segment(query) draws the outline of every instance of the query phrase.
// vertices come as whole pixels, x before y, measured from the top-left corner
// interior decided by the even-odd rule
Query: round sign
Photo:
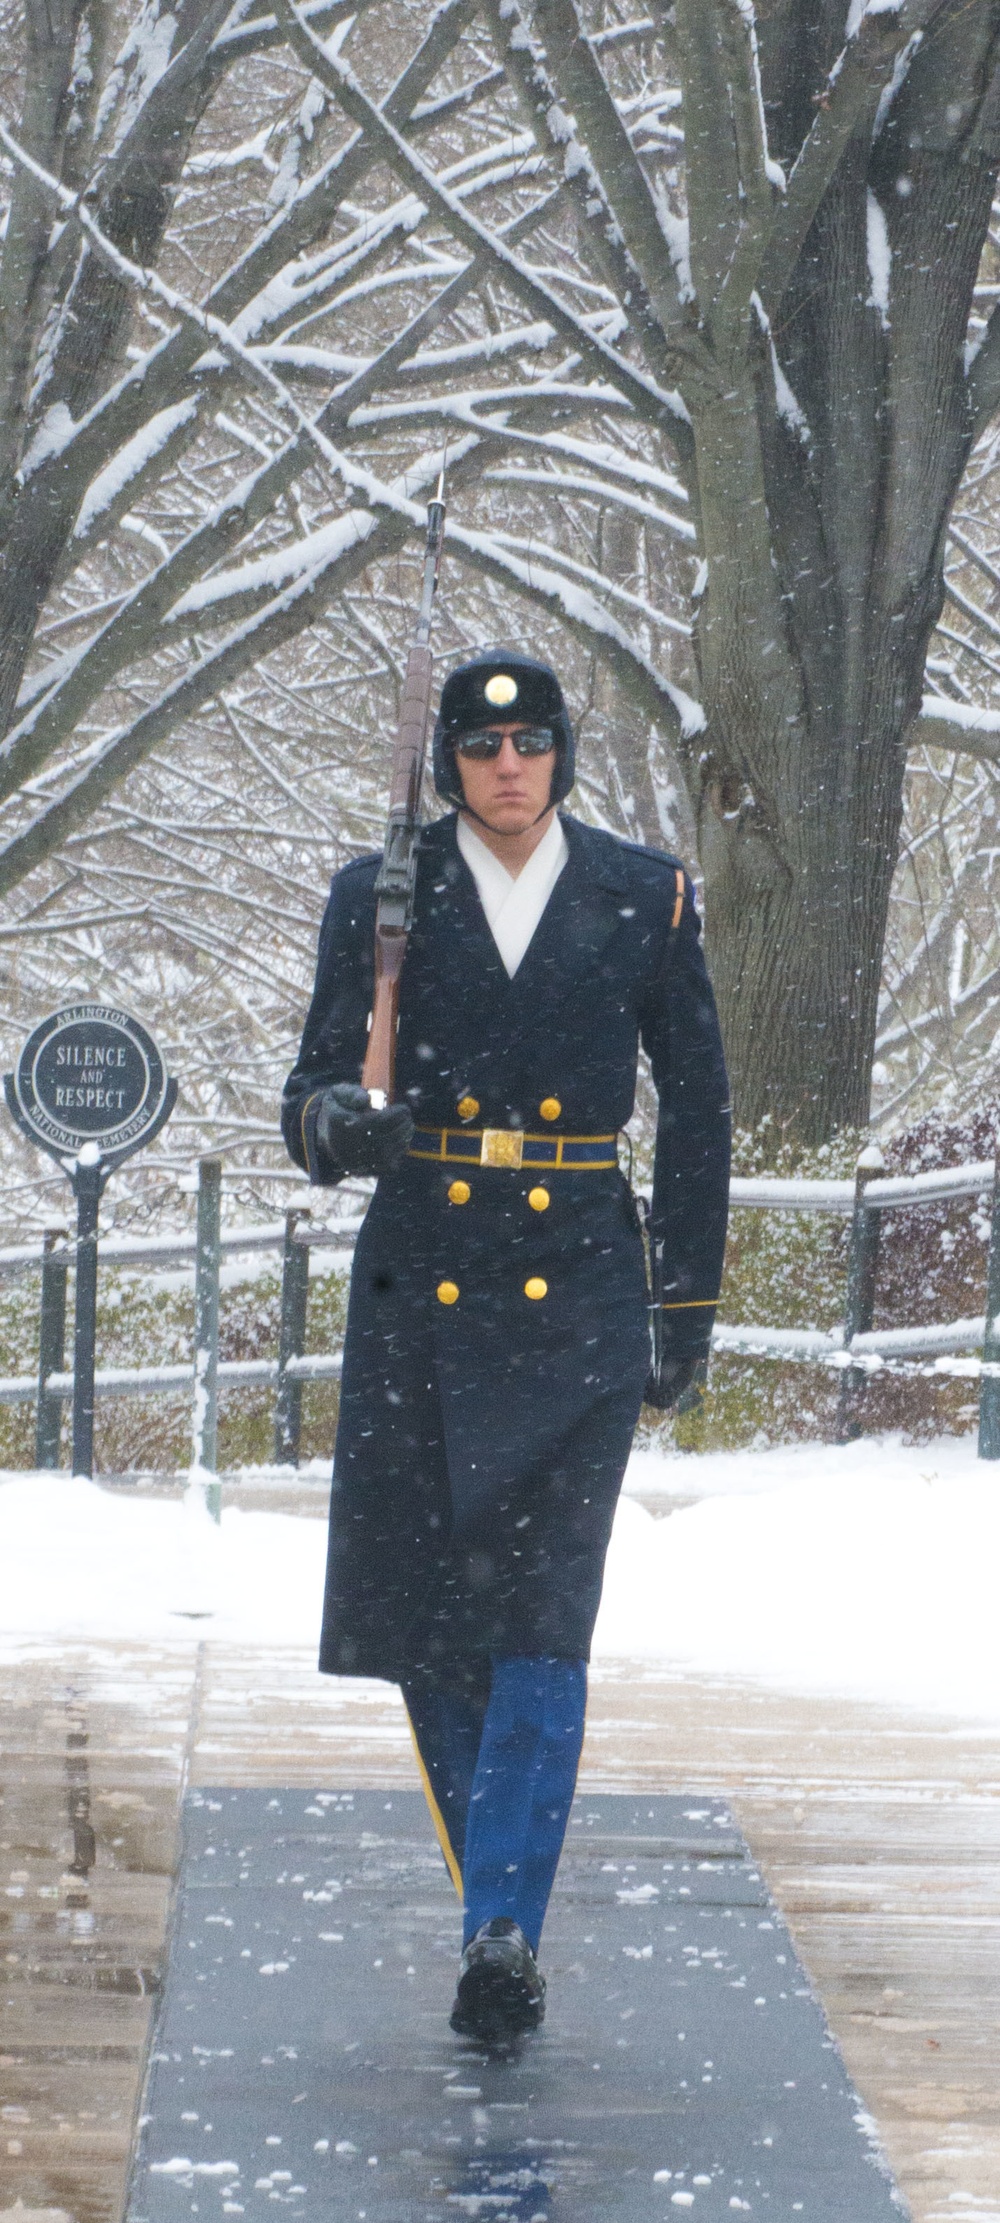
[[[55,1156],[76,1156],[86,1144],[96,1145],[103,1159],[128,1154],[150,1138],[172,1107],[175,1091],[156,1043],[146,1027],[125,1011],[96,1003],[81,1003],[53,1014],[37,1026],[22,1050],[8,1095],[11,1111],[35,1141]]]

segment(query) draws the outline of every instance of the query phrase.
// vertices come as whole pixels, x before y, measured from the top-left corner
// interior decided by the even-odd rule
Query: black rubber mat
[[[731,2223],[736,2214],[819,2223],[898,2223],[902,2208],[784,1926],[725,1807],[697,1798],[578,1797],[539,1956],[549,1984],[546,2025],[507,2057],[493,2057],[448,2030],[460,1940],[460,1913],[418,1792],[223,1791],[197,1793],[187,1801],[182,1878],[129,2206],[129,2223],[183,2223],[187,2217],[273,2219],[279,2206],[316,2223],[628,2223]]]

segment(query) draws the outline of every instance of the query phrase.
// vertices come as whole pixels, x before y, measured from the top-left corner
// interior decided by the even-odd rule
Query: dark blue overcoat
[[[507,978],[449,816],[427,828],[421,844],[415,920],[402,979],[396,1086],[417,1120],[414,1151],[440,1147],[430,1130],[450,1130],[449,1163],[414,1154],[379,1183],[359,1237],[352,1276],[335,1458],[321,1668],[399,1680],[423,1668],[481,1680],[491,1654],[588,1655],[613,1515],[649,1366],[648,1291],[637,1214],[612,1141],[632,1113],[640,1039],[649,1057],[659,1099],[653,1226],[665,1239],[666,1339],[678,1352],[703,1344],[718,1291],[725,1234],[729,1153],[728,1091],[719,1030],[690,883],[664,853],[636,847],[563,816],[570,856],[514,979]],[[314,995],[282,1110],[289,1153],[318,1183],[335,1178],[316,1146],[315,1117],[323,1086],[360,1077],[372,998],[376,858],[362,859],[336,875],[321,933]],[[578,1170],[530,1166],[559,1137],[609,1137],[593,1154],[612,1163]],[[482,1128],[525,1130],[521,1170],[476,1163]]]

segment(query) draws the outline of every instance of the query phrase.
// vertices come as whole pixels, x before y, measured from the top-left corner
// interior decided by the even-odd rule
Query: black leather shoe
[[[459,2034],[494,2043],[538,2027],[545,2015],[545,1981],[538,1970],[533,1952],[519,1926],[509,1917],[496,1917],[482,1925],[462,1955],[456,1999],[450,2017],[451,2028]]]

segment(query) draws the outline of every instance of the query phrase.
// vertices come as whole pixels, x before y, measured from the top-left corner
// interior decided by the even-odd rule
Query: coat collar
[[[508,978],[482,908],[475,882],[457,845],[457,816],[453,813],[426,828],[421,838],[420,859],[426,892],[434,895],[436,962],[441,966],[448,993],[481,995],[484,986],[496,996],[508,985]],[[418,925],[421,917],[420,897],[418,892]]]
[[[557,881],[534,936],[510,986],[512,1014],[516,1011],[515,1029],[538,1026],[541,1010],[551,1007],[554,1018],[578,984],[592,974],[610,939],[621,924],[620,905],[625,883],[611,849],[580,822],[566,816],[562,821],[569,851],[565,868]]]
[[[621,901],[629,885],[614,843],[572,817],[560,813],[569,855],[529,946],[512,980],[508,978],[483,912],[473,878],[458,848],[454,814],[432,825],[424,836],[424,852],[432,871],[444,875],[450,887],[446,933],[453,946],[439,953],[455,990],[479,997],[487,987],[506,1042],[511,1043],[522,1034],[556,1022],[565,998],[591,973],[621,922]]]
[[[603,835],[570,815],[559,813],[570,851],[570,861],[593,885],[616,895],[626,894],[629,885],[620,844],[611,836]]]
[[[619,844],[611,837],[601,834],[569,814],[558,812],[570,855],[560,881],[572,872],[574,877],[615,894],[626,894],[629,884]],[[425,828],[420,848],[434,864],[447,868],[450,877],[454,877],[452,868],[457,867],[459,879],[468,883],[475,894],[475,885],[459,850],[457,840],[457,813],[450,813]]]

